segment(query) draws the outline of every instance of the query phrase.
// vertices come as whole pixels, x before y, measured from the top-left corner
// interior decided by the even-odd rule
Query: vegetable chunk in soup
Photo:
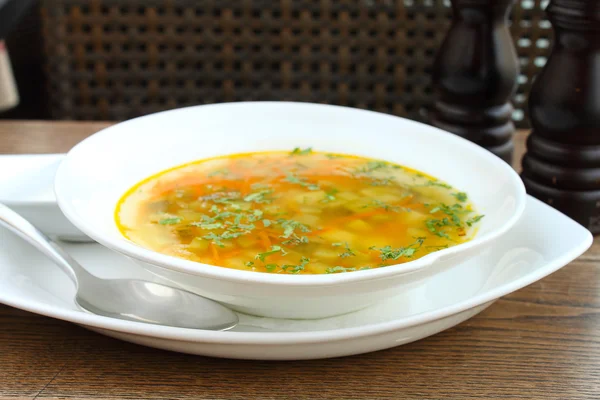
[[[116,220],[123,235],[137,244],[161,253],[216,266],[259,272],[285,274],[322,274],[339,273],[383,267],[415,260],[432,252],[465,242],[473,236],[476,223],[483,217],[475,212],[466,194],[437,179],[420,172],[385,161],[340,154],[329,154],[298,148],[290,152],[264,152],[240,154],[198,161],[168,170],[144,180],[126,193],[117,205]]]

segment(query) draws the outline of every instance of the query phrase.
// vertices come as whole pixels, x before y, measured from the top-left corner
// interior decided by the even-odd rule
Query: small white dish
[[[220,332],[173,328],[119,320],[88,314],[79,310],[73,302],[74,287],[69,279],[55,266],[19,238],[0,228],[0,302],[28,311],[72,322],[112,337],[152,347],[186,353],[228,358],[282,360],[314,359],[352,355],[394,347],[429,336],[449,328],[477,314],[499,298],[539,280],[559,269],[586,251],[592,243],[592,235],[578,223],[529,196],[525,215],[503,238],[470,260],[432,277],[418,290],[400,295],[358,312],[319,320],[284,320],[240,315],[241,324],[232,331]],[[66,249],[80,262],[99,276],[108,278],[129,277],[152,279],[152,274],[134,266],[131,261],[97,244],[65,244]]]
[[[65,154],[45,154],[41,155],[25,154],[23,155],[0,155],[0,170],[2,174],[0,181],[0,202],[8,206],[30,221],[43,232],[49,236],[70,241],[87,241],[91,240],[72,224],[64,215],[58,206],[54,192],[54,179],[56,171],[64,158]]]
[[[251,102],[198,106],[153,114],[114,125],[87,138],[69,152],[56,174],[55,186],[58,205],[72,223],[97,242],[139,261],[146,269],[183,288],[223,303],[236,310],[256,315],[284,318],[319,318],[351,312],[387,299],[400,291],[417,290],[431,277],[468,259],[502,237],[516,222],[524,210],[526,198],[524,187],[519,177],[509,165],[482,148],[464,139],[424,124],[380,113],[328,105],[279,102]],[[296,147],[312,147],[317,150],[353,154],[391,161],[423,171],[466,191],[484,217],[474,240],[429,254],[417,260],[388,267],[342,274],[300,275],[259,273],[212,266],[161,254],[141,247],[123,237],[114,220],[115,207],[121,196],[137,182],[162,170],[191,161],[232,153],[268,150],[289,150]]]

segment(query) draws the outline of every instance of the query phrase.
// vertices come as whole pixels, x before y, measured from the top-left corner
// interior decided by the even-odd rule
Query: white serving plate
[[[318,104],[279,102],[242,102],[191,107],[157,113],[116,124],[95,134],[76,145],[66,156],[56,172],[55,189],[58,204],[68,219],[84,233],[102,245],[135,259],[146,269],[180,287],[220,302],[238,311],[267,317],[288,318],[322,318],[359,310],[407,290],[421,290],[428,279],[474,256],[497,241],[516,223],[525,208],[526,194],[522,181],[510,166],[486,150],[458,136],[421,123],[380,113],[344,107]],[[391,161],[422,171],[442,180],[467,193],[480,214],[485,214],[472,240],[405,263],[351,273],[302,275],[258,273],[250,271],[218,267],[162,254],[142,247],[124,238],[114,220],[115,207],[124,193],[139,181],[165,169],[196,160],[233,153],[269,150],[290,150],[296,147],[311,147],[320,151],[346,153]]]
[[[399,346],[434,334],[456,325],[480,312],[499,298],[539,280],[562,267],[583,253],[592,244],[592,236],[587,230],[564,215],[529,196],[526,209],[522,218],[504,237],[470,260],[430,278],[419,290],[400,294],[374,306],[354,313],[318,320],[284,320],[240,315],[241,325],[231,331],[219,332],[174,328],[119,320],[89,314],[78,310],[73,301],[74,287],[68,278],[55,266],[20,239],[0,228],[0,302],[28,311],[72,322],[106,335],[127,341],[157,348],[192,354],[231,358],[281,360],[315,359],[352,355]],[[134,277],[148,279],[157,278],[126,258],[97,244],[65,244],[66,249],[79,261],[96,274],[103,277]]]
[[[74,241],[89,241],[90,239],[74,226],[69,221],[60,210],[56,202],[54,191],[54,176],[65,154],[29,155],[0,155],[0,170],[2,174],[0,181],[0,202],[12,208],[26,218],[49,236]]]

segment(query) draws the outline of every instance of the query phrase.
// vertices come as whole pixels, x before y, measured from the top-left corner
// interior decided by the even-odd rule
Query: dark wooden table
[[[300,399],[498,399],[600,399],[600,238],[590,250],[576,261],[549,277],[500,300],[481,314],[456,327],[426,339],[396,348],[364,355],[326,360],[291,362],[259,362],[216,359],[166,352],[122,342],[93,333],[69,323],[48,318],[0,305],[0,399],[29,398],[72,398],[87,399],[132,398],[172,399],[187,398],[210,399]],[[110,123],[0,121],[0,154],[65,152],[80,140]],[[517,138],[517,157],[522,155],[525,134],[521,132]]]

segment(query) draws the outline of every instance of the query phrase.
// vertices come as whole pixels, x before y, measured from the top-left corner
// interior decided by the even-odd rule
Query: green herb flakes
[[[171,225],[180,223],[182,220],[182,218],[178,217],[173,217],[169,218],[161,219],[159,222],[160,225]]]
[[[348,244],[349,243],[344,243],[345,249],[345,250],[343,253],[339,254],[339,257],[344,258],[356,256],[356,255],[350,248]]]
[[[293,151],[289,154],[292,155],[307,155],[312,153],[312,149],[311,147],[303,149],[297,147],[293,149]]]
[[[459,192],[455,193],[452,193],[452,197],[453,196],[460,202],[466,202],[468,199],[468,197],[466,193],[464,192]]]
[[[285,271],[292,274],[296,274],[304,270],[306,265],[309,263],[310,259],[306,257],[302,257],[299,264],[297,265],[289,265],[287,264],[282,266],[281,268]]]
[[[273,200],[266,197],[267,196],[273,192],[273,190],[271,189],[267,189],[265,190],[261,190],[261,191],[250,194],[244,197],[244,201],[246,202],[265,203],[271,202]]]
[[[472,218],[467,220],[466,223],[470,228],[473,224],[474,224],[481,220],[484,216],[485,215],[478,215]]]
[[[267,264],[266,263],[265,268],[268,272],[272,272],[276,269],[278,265],[276,264]]]
[[[411,258],[422,245],[425,239],[422,237],[418,237],[415,242],[408,246],[394,249],[390,246],[386,246],[382,248],[377,248],[373,246],[369,248],[373,250],[378,250],[380,253],[380,257],[382,261],[393,260],[397,260],[402,257]]]
[[[265,262],[266,257],[267,257],[274,254],[280,253],[285,256],[286,252],[279,246],[276,245],[272,245],[270,250],[262,253],[258,253],[255,257],[255,258],[261,260],[259,261]]]
[[[336,200],[336,199],[335,195],[339,192],[337,189],[333,188],[327,191],[326,190],[325,196],[321,201],[322,203],[326,203],[331,202]]]
[[[289,173],[288,173],[284,179],[286,181],[291,183],[298,184],[312,191],[318,190],[320,189],[319,185],[307,182],[305,179],[300,178],[293,174]]]

